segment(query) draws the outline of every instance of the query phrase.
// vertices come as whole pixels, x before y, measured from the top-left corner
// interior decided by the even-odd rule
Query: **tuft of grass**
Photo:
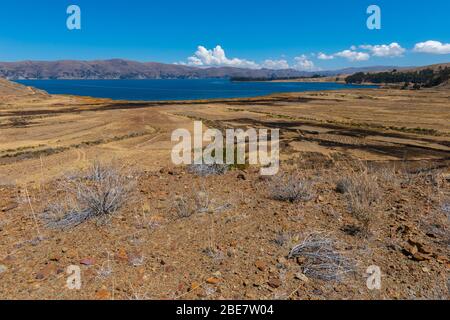
[[[285,201],[293,203],[300,202],[304,202],[308,201],[312,199],[314,195],[311,182],[295,174],[285,174],[276,177],[270,181],[269,186],[270,197],[275,200],[281,201]]]
[[[223,212],[229,210],[232,206],[229,202],[218,206],[214,199],[212,199],[207,191],[203,190],[201,191],[193,191],[186,195],[180,196],[176,196],[173,200],[170,209],[175,215],[175,217],[179,219],[188,218],[195,214],[208,213],[212,214],[217,213]]]
[[[303,241],[291,250],[288,257],[289,259],[298,258],[302,267],[302,271],[306,276],[317,279],[327,281],[341,281],[345,275],[355,271],[354,262],[337,251],[334,240],[325,236],[320,233],[312,233],[305,237]]]
[[[369,233],[371,224],[372,224],[374,217],[374,205],[381,195],[376,176],[369,174],[365,168],[359,171],[353,171],[345,177],[338,181],[336,187],[336,191],[346,195],[348,203],[348,208],[351,214],[361,223],[364,233]]]
[[[107,165],[95,162],[87,171],[81,171],[63,179],[59,184],[58,188],[62,196],[58,198],[55,202],[49,204],[42,216],[47,226],[51,228],[59,228],[63,229],[75,227],[90,219],[96,219],[100,222],[105,222],[115,213],[121,209],[130,195],[135,185],[133,178],[129,175],[124,174],[121,169],[113,165]]]

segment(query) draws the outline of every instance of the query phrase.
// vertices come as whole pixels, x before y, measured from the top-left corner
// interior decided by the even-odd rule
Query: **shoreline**
[[[252,95],[246,96],[224,97],[198,98],[176,99],[172,99],[158,100],[121,98],[101,97],[97,97],[88,95],[65,93],[52,93],[27,83],[17,82],[18,81],[52,81],[52,79],[44,79],[40,80],[15,80],[14,83],[22,85],[29,89],[44,92],[50,95],[85,98],[92,99],[118,102],[151,103],[209,103],[207,102],[216,103],[225,102],[235,100],[271,98],[269,97],[288,94],[292,94],[322,92],[326,92],[367,89],[379,89],[381,85],[363,84],[350,84],[328,81],[266,81],[250,81],[254,83],[261,82],[299,82],[310,83],[334,84],[345,85],[341,88],[331,88],[327,89],[315,88],[306,90],[290,91],[276,91],[265,94]],[[59,79],[62,81],[100,81],[96,79],[86,79],[82,80],[70,79]],[[171,80],[169,79],[136,79],[139,80]],[[121,80],[119,79],[99,79],[102,80]],[[232,82],[241,82],[239,81],[229,81]],[[131,81],[135,79],[127,79]],[[244,84],[247,81],[243,81]]]

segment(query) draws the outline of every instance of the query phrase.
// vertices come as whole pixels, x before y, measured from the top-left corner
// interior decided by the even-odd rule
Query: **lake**
[[[161,80],[156,80],[21,80],[16,82],[29,86],[32,86],[46,91],[51,94],[65,94],[103,98],[110,98],[116,100],[138,100],[153,101],[210,99],[225,98],[234,98],[253,97],[266,95],[274,93],[330,90],[364,88],[375,88],[375,86],[363,86],[332,83],[312,83],[290,82],[232,82],[227,79],[187,79]]]

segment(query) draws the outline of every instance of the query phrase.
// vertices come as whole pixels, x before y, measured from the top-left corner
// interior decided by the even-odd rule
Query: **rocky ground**
[[[211,102],[155,103],[133,103],[60,96],[26,96],[26,100],[8,100],[0,105],[0,298],[15,299],[449,299],[450,238],[449,229],[450,202],[448,100],[448,91],[357,90],[348,92],[308,93]],[[276,177],[261,177],[257,167],[246,166],[206,176],[192,168],[170,165],[170,134],[174,128],[191,128],[194,119],[203,121],[205,126],[223,129],[231,127],[280,128],[282,170]],[[121,185],[121,204],[106,214],[95,215],[71,225],[80,216],[69,214],[84,212],[86,203],[77,201],[78,190],[93,190],[107,198],[116,191],[104,186]],[[67,289],[67,268],[71,266],[81,267],[81,290]],[[380,289],[370,290],[367,285],[369,266],[378,266],[382,273]],[[99,174],[90,172],[96,159],[106,170]],[[58,219],[48,213],[63,213]]]
[[[449,237],[449,178],[438,169],[412,173],[403,168],[372,167],[361,169],[374,180],[380,196],[365,209],[370,219],[369,226],[349,209],[349,196],[339,188],[340,178],[356,174],[341,163],[315,160],[311,169],[311,162],[299,163],[283,170],[288,174],[299,174],[300,181],[308,181],[307,197],[297,202],[276,200],[276,190],[284,186],[274,178],[261,178],[256,170],[230,171],[223,175],[199,176],[180,168],[166,168],[156,172],[134,172],[139,182],[127,199],[125,207],[108,221],[100,223],[95,219],[65,230],[46,229],[39,217],[51,203],[61,201],[61,196],[52,183],[40,190],[30,190],[3,186],[1,204],[1,276],[0,292],[2,298],[65,299],[300,299],[448,299]],[[326,279],[308,269],[308,261],[303,257],[288,257],[295,246],[311,236],[334,242],[332,249],[344,259],[341,266],[323,272]],[[82,266],[82,290],[70,290],[65,287],[67,279],[66,268],[71,265]],[[380,290],[369,290],[366,285],[367,278],[366,269],[372,265],[380,266],[382,273],[382,286]],[[194,205],[187,215],[179,212],[177,205],[181,198]]]

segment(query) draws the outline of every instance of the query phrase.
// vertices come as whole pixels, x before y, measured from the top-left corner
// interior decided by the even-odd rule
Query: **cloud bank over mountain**
[[[185,61],[177,63],[182,65],[200,67],[232,67],[254,69],[271,69],[276,70],[293,69],[301,71],[319,71],[323,69],[317,63],[321,61],[340,59],[344,59],[349,62],[354,63],[369,61],[372,58],[388,59],[391,58],[401,58],[408,54],[415,54],[419,53],[426,54],[450,54],[450,44],[433,40],[417,43],[413,48],[409,50],[403,47],[397,42],[393,42],[389,44],[370,44],[354,45],[347,49],[332,53],[321,52],[315,53],[302,53],[289,60],[288,58],[276,59],[271,58],[258,62],[250,59],[237,57],[229,58],[220,44],[211,50],[203,46],[198,46],[197,51]]]

